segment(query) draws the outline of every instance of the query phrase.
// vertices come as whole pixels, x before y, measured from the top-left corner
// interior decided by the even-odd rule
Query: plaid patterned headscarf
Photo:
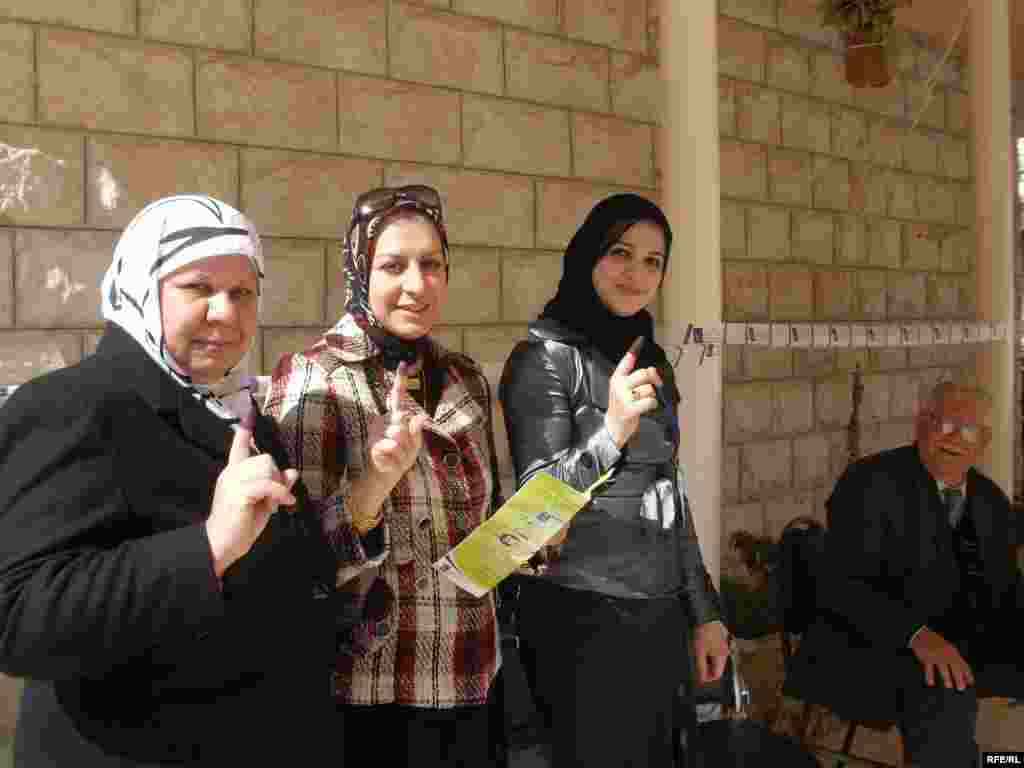
[[[197,195],[180,195],[160,199],[144,207],[125,229],[115,248],[112,262],[101,283],[103,318],[119,326],[135,339],[157,365],[219,417],[233,422],[237,418],[219,397],[242,389],[241,363],[219,382],[204,386],[193,381],[168,352],[163,331],[159,285],[162,278],[188,264],[216,255],[240,254],[247,257],[257,278],[258,301],[261,305],[264,267],[260,238],[251,222],[239,211],[212,197]]]

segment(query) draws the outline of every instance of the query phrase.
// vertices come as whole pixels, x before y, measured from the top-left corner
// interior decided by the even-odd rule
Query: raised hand
[[[973,672],[956,647],[940,635],[925,626],[913,639],[910,647],[924,668],[926,685],[933,687],[936,683],[936,670],[942,679],[943,685],[947,688],[956,688],[959,692],[974,684]]]
[[[428,417],[424,414],[413,414],[405,404],[407,385],[407,369],[405,363],[401,363],[396,371],[394,383],[387,400],[387,412],[376,417],[370,422],[368,440],[370,464],[377,474],[392,481],[392,487],[403,474],[409,470],[414,463],[422,445],[422,431]]]
[[[218,476],[210,514],[205,525],[214,559],[214,569],[218,577],[233,563],[247,553],[264,529],[270,517],[280,505],[292,506],[297,502],[290,491],[299,474],[294,468],[281,472],[268,454],[251,455],[253,411],[236,430],[229,452],[227,465]]]
[[[656,387],[662,385],[662,380],[656,369],[652,367],[634,370],[638,352],[644,341],[644,337],[638,337],[633,343],[619,362],[609,381],[609,404],[605,419],[606,426],[617,446],[621,449],[634,434],[639,424],[639,419],[642,414],[655,410],[658,406]]]

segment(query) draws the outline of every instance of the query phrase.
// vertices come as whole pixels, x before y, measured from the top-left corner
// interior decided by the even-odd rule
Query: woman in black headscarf
[[[698,682],[719,678],[729,651],[714,589],[704,567],[685,496],[685,481],[675,458],[679,442],[678,395],[671,366],[653,336],[653,321],[647,309],[664,278],[672,232],[660,208],[633,193],[603,199],[591,212],[565,251],[563,275],[556,294],[505,363],[500,392],[518,486],[542,470],[583,491],[613,468],[612,480],[575,519],[549,553],[541,576],[524,579],[518,603],[518,626],[537,701],[549,729],[554,767],[583,766],[672,765],[677,756],[673,710],[679,686],[688,671],[686,636],[692,626]]]

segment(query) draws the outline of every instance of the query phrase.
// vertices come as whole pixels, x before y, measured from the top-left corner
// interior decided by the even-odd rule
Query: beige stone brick
[[[14,297],[13,288],[13,231],[7,230],[0,230],[0,328],[9,327],[13,324]]]
[[[955,317],[958,313],[959,294],[956,278],[944,275],[927,275],[927,305],[928,317],[936,319],[947,319]]]
[[[742,260],[747,257],[746,220],[744,206],[726,201],[722,201],[720,210],[721,246],[721,256],[723,260]]]
[[[835,228],[833,215],[811,211],[794,211],[792,215],[792,258],[797,261],[819,264],[833,264],[835,245]]]
[[[214,144],[117,136],[91,136],[87,141],[87,176],[86,203],[87,223],[92,226],[118,228],[126,226],[140,209],[152,201],[168,195],[199,193],[207,194],[233,206],[238,207],[238,153],[236,149]]]
[[[870,118],[869,123],[869,142],[867,160],[872,163],[899,168],[903,166],[904,160],[904,143],[906,135],[905,128],[898,122],[883,118]]]
[[[811,434],[796,438],[793,443],[794,459],[794,487],[801,489],[807,489],[817,487],[828,483],[830,479],[830,445],[827,437],[820,434]]]
[[[904,233],[906,248],[904,267],[908,269],[921,270],[937,270],[939,266],[939,256],[940,242],[930,226],[917,223],[905,225]]]
[[[769,379],[784,378],[792,375],[793,367],[793,356],[791,350],[751,347],[744,347],[744,368],[748,376],[755,379]]]
[[[570,167],[569,118],[565,111],[509,101],[468,95],[463,97],[463,125],[464,163],[470,166],[527,173],[568,176]]]
[[[895,117],[906,117],[906,85],[901,75],[895,75],[889,85],[880,88],[872,87],[855,89],[855,102],[857,106],[870,112]]]
[[[442,311],[442,322],[446,324],[475,324],[496,322],[501,319],[501,302],[500,297],[501,273],[500,254],[496,249],[473,247],[455,247],[451,255],[453,267],[451,272],[447,300]]]
[[[727,140],[722,140],[720,144],[720,174],[722,194],[728,197],[755,199],[764,199],[766,192],[766,156],[765,147]]]
[[[889,418],[889,407],[890,395],[888,374],[871,374],[863,377],[864,389],[860,414],[862,422],[867,423],[884,421]]]
[[[832,111],[832,149],[833,153],[852,160],[859,161],[868,154],[867,145],[867,121],[862,113],[835,107]]]
[[[557,32],[559,28],[558,0],[453,0],[453,9],[460,12],[492,18],[517,26],[526,27],[546,32]]]
[[[271,0],[255,0],[254,48],[257,55],[338,69],[384,75],[387,67],[387,5],[376,0],[300,0],[284,3]]]
[[[726,385],[723,395],[723,416],[725,439],[729,443],[747,442],[754,438],[771,436],[773,425],[772,384],[758,383]]]
[[[10,23],[0,23],[0,72],[4,73],[0,81],[0,115],[4,115],[4,119],[13,122],[29,122],[33,120],[35,111],[34,79],[34,40],[32,28],[26,25]]]
[[[272,373],[275,367],[284,356],[307,350],[320,339],[326,329],[318,326],[314,328],[267,328],[262,330],[262,367],[268,374]]]
[[[810,349],[793,349],[794,367],[794,375],[798,377],[811,378],[828,375],[835,371],[835,354],[834,350],[808,348]]]
[[[775,495],[792,487],[792,443],[788,440],[777,440],[769,442],[745,444],[741,451],[741,501],[757,500]]]
[[[404,160],[454,164],[458,161],[460,150],[460,95],[452,91],[379,78],[339,75],[339,87],[341,149],[347,153]]]
[[[946,272],[966,272],[973,268],[974,260],[974,232],[969,230],[965,230],[953,234],[945,238],[941,242],[940,269]]]
[[[775,435],[809,432],[813,426],[813,384],[810,380],[777,382],[772,385],[773,431]]]
[[[561,251],[597,202],[614,193],[625,191],[633,191],[658,204],[659,196],[650,190],[628,190],[620,187],[568,181],[538,180],[537,185],[537,209],[539,217],[537,228],[537,247]]]
[[[140,35],[145,38],[196,46],[246,52],[250,51],[252,22],[250,11],[251,3],[247,0],[139,0],[138,17]]]
[[[721,16],[718,20],[718,61],[720,74],[752,81],[760,81],[764,79],[767,50],[766,36],[764,30]]]
[[[772,269],[769,274],[770,313],[773,320],[785,321],[794,320],[810,320],[813,316],[813,283],[812,272],[806,268],[782,266]]]
[[[768,319],[768,274],[765,267],[757,265],[725,262],[723,266],[723,315],[727,321],[764,320]]]
[[[812,54],[811,59],[810,92],[814,97],[827,101],[851,106],[854,102],[854,90],[845,78],[843,59],[830,50],[817,50]]]
[[[938,169],[938,136],[918,130],[906,134],[904,140],[904,148],[905,166],[907,170],[915,173],[936,174]]]
[[[396,2],[391,5],[389,39],[390,75],[396,78],[499,95],[502,90],[502,42],[501,27],[491,21],[437,11],[419,6]]]
[[[263,298],[261,323],[270,326],[320,326],[324,324],[324,243],[317,240],[292,240],[265,238],[264,243],[267,279],[264,285],[265,294]]]
[[[954,133],[962,135],[970,133],[970,107],[968,95],[952,90],[947,93],[946,104],[946,125],[948,130]]]
[[[851,182],[850,165],[848,161],[818,156],[814,156],[813,161],[813,172],[814,176],[813,193],[813,203],[815,208],[843,211],[849,210],[851,206]]]
[[[967,179],[970,175],[970,147],[968,141],[945,137],[939,143],[939,171],[947,176],[958,179]]]
[[[737,82],[734,87],[736,106],[737,134],[739,138],[769,144],[781,144],[780,95],[777,91],[748,83]]]
[[[192,86],[193,69],[190,54],[179,48],[120,38],[101,37],[91,33],[57,29],[43,29],[39,36],[38,65],[39,88],[39,116],[43,122],[127,132],[190,135],[194,132]]]
[[[778,17],[780,30],[789,34],[814,42],[830,45],[833,41],[834,35],[832,31],[822,26],[817,0],[778,0]]]
[[[776,0],[721,0],[719,7],[719,13],[765,27],[775,27],[777,22],[776,5]]]
[[[957,317],[964,318],[973,318],[977,316],[978,312],[978,301],[977,284],[975,276],[970,275],[968,276],[959,276],[955,278],[958,282],[958,292]]]
[[[952,184],[949,188],[955,200],[956,215],[956,219],[955,223],[964,227],[974,227],[976,218],[976,198],[974,185],[968,184]]]
[[[850,171],[850,210],[866,214],[886,215],[888,200],[887,196],[888,192],[886,185],[887,173],[884,168],[858,163],[852,163]]]
[[[733,533],[739,531],[745,531],[757,536],[764,536],[764,521],[763,504],[758,502],[743,504],[731,503],[721,511],[722,519],[722,541],[727,542]],[[726,553],[722,554],[726,557],[730,556]],[[740,461],[738,454],[736,461]],[[739,493],[737,483],[737,495]]]
[[[926,97],[925,82],[908,81],[907,86],[907,117],[912,120],[919,116],[919,124],[940,130],[945,129],[945,89],[936,86],[930,93],[930,100]]]
[[[346,227],[357,195],[382,183],[382,165],[374,161],[292,152],[251,149],[242,152],[242,207],[266,236],[338,238]]]
[[[842,264],[862,264],[867,258],[866,222],[862,217],[853,215],[844,215],[836,218],[837,226],[837,241],[836,262]]]
[[[831,152],[831,120],[828,108],[821,104],[801,97],[784,94],[781,99],[780,106],[782,129],[782,143],[792,148],[809,150],[813,152],[826,153]]]
[[[651,122],[661,122],[663,118],[665,83],[661,76],[657,60],[654,56],[613,51],[611,55],[611,80],[610,84],[612,109],[616,113],[633,119]]]
[[[75,328],[101,325],[99,286],[103,275],[110,265],[117,234],[109,232],[72,231],[31,229],[16,231],[14,246],[16,263],[15,286],[16,306],[15,315],[18,326],[25,328]]]
[[[484,365],[496,363],[503,365],[515,344],[526,337],[526,326],[506,326],[477,326],[466,328],[464,336],[464,352],[476,361]]]
[[[329,150],[337,148],[337,92],[334,73],[296,65],[265,61],[227,54],[201,53],[197,55],[197,115],[199,135],[224,141],[296,148]]]
[[[534,237],[534,194],[533,183],[529,178],[434,166],[388,165],[385,176],[385,183],[390,186],[413,184],[426,184],[437,189],[442,195],[446,225],[450,242],[455,243],[500,246],[515,248],[533,247]]]
[[[796,517],[804,517],[813,515],[813,507],[815,500],[815,495],[811,489],[802,492],[790,493],[775,499],[766,500],[764,504],[766,525],[766,534],[773,539],[777,539],[786,525]]]
[[[853,313],[856,295],[855,285],[856,281],[854,272],[843,270],[819,270],[814,273],[814,282],[816,317],[823,320],[836,320],[840,321],[849,319]]]
[[[896,221],[881,219],[873,219],[868,221],[868,264],[875,267],[898,268],[902,265],[903,260],[902,241],[902,224]]]
[[[572,116],[573,146],[575,175],[587,179],[641,186],[652,186],[654,182],[653,159],[652,155],[653,137],[650,126],[615,118],[575,112]]]
[[[817,428],[821,430],[836,429],[845,427],[849,420],[852,407],[852,395],[850,378],[846,373],[818,379],[815,384],[815,412],[817,420]]]
[[[723,78],[719,78],[719,131],[721,136],[735,136],[737,132],[737,108],[735,96],[736,82]]]
[[[890,396],[890,417],[896,419],[910,419],[914,417],[922,381],[921,377],[910,373],[898,373],[889,376]]]
[[[790,229],[789,210],[781,207],[749,206],[747,215],[748,229],[748,257],[761,261],[788,261],[790,257]]]
[[[742,347],[734,346],[726,346],[723,361],[723,375],[725,381],[732,381],[740,379],[743,374],[743,370]]]
[[[80,336],[70,332],[36,331],[0,331],[0,385],[13,385],[20,384],[45,373],[72,365],[80,361],[82,354]]]
[[[887,306],[886,272],[876,270],[862,270],[857,273],[857,303],[859,319],[872,320],[881,320],[885,318]]]
[[[83,344],[83,356],[89,356],[95,353],[101,340],[103,335],[103,331],[95,331],[91,332],[86,332],[82,334]]]
[[[63,131],[0,125],[0,159],[3,169],[0,173],[0,226],[13,224],[57,226],[82,224],[83,218],[84,141],[81,135]]]
[[[70,3],[65,0],[5,0],[2,13],[8,17],[50,24],[67,25],[122,34],[133,34],[135,30],[135,3],[131,0],[101,0],[85,3]]]
[[[505,32],[505,60],[508,96],[586,110],[607,111],[610,107],[609,99],[610,57],[606,48],[564,40],[521,30],[510,29]],[[641,70],[639,57],[632,57],[627,63],[634,65],[630,76],[634,76]]]
[[[724,447],[722,454],[723,459],[722,470],[722,503],[727,505],[737,503],[739,496],[739,482],[740,448],[736,446]]]
[[[886,210],[888,215],[901,218],[915,218],[918,214],[916,191],[916,187],[921,181],[921,177],[916,177],[896,171],[889,171],[884,173],[884,182],[886,190],[887,200]]]
[[[779,203],[809,207],[811,203],[812,171],[812,161],[809,153],[776,148],[772,148],[768,155],[768,193],[770,201]]]
[[[562,273],[562,254],[555,251],[524,250],[503,252],[501,260],[501,320],[523,323],[531,322],[537,318],[547,301],[554,296]]]
[[[948,185],[929,178],[922,178],[917,180],[917,199],[919,216],[926,221],[952,223],[956,222],[956,200],[953,189]]]
[[[858,367],[862,370],[868,367],[868,350],[864,348],[848,348],[837,350],[836,361],[836,367],[839,372],[852,373]]]
[[[894,272],[888,276],[887,291],[887,317],[891,320],[916,319],[926,317],[926,275],[921,273]]]
[[[868,350],[868,369],[872,371],[887,371],[902,370],[908,367],[908,357],[906,349],[895,347],[883,347]],[[895,274],[889,274],[890,284]]]
[[[567,0],[561,0],[564,28],[568,36],[611,47],[639,52],[646,52],[647,39],[646,6],[654,4],[653,0]]]
[[[766,81],[773,86],[793,92],[806,93],[810,87],[810,62],[808,49],[802,46],[791,44],[787,38],[777,37],[768,39],[767,52]]]
[[[340,239],[328,240],[325,245],[326,265],[326,276],[327,284],[325,288],[326,297],[325,312],[325,321],[328,326],[333,325],[345,313],[345,304],[348,298],[343,269],[344,265],[344,259],[342,251],[342,243]]]
[[[919,346],[908,349],[908,365],[912,368],[924,368],[933,366],[937,364],[937,351],[941,349],[940,347],[930,346]]]

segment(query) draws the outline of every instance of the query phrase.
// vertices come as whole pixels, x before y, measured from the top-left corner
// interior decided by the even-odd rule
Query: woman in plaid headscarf
[[[334,691],[346,722],[345,756],[350,765],[427,766],[484,766],[491,760],[487,700],[500,663],[494,597],[475,598],[439,575],[432,566],[494,511],[499,500],[490,390],[479,366],[470,358],[442,347],[430,335],[441,315],[448,288],[449,254],[438,193],[428,186],[374,189],[358,198],[343,246],[348,301],[345,315],[310,350],[284,357],[275,368],[266,408],[281,424],[291,458],[321,510],[323,525],[338,554],[338,591],[335,601],[338,623]],[[392,735],[386,739],[361,737],[368,733]]]

